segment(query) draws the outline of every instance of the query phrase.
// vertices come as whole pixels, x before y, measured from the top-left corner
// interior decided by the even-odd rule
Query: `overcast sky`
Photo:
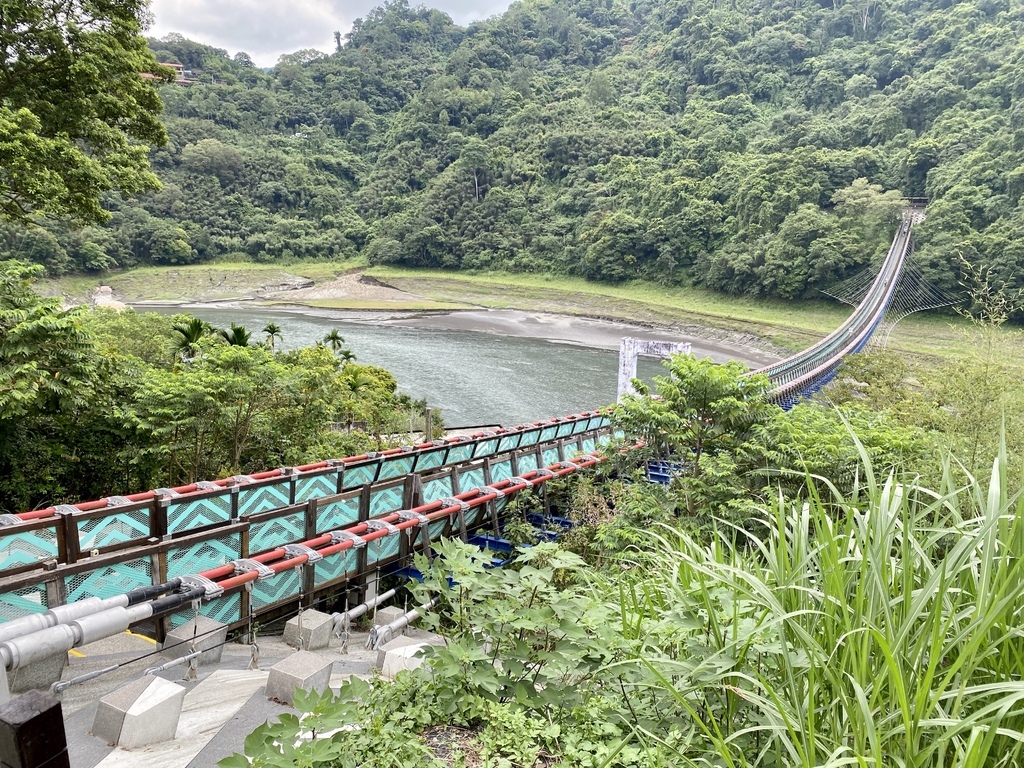
[[[273,66],[281,54],[311,47],[328,53],[334,50],[334,31],[348,32],[353,21],[383,2],[373,0],[151,0],[151,8],[156,21],[147,32],[147,36],[160,37],[172,32],[178,32],[193,40],[228,50],[231,55],[239,51],[246,51],[258,66]],[[430,7],[436,7],[448,13],[456,23],[463,25],[505,11],[511,0],[438,0],[422,3]]]

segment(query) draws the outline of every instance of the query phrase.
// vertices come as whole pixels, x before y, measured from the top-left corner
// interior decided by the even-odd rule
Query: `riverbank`
[[[208,304],[218,306],[256,305],[265,308],[314,311],[355,320],[401,322],[430,327],[464,327],[470,322],[489,333],[562,333],[573,324],[548,321],[510,323],[506,317],[478,314],[459,320],[461,313],[484,310],[513,310],[543,317],[553,315],[627,325],[652,332],[779,356],[803,348],[831,332],[848,316],[849,308],[829,300],[789,302],[725,296],[693,288],[640,284],[610,285],[551,275],[474,274],[367,266],[359,260],[335,263],[318,262],[285,266],[244,263],[144,268],[97,278],[79,277],[43,281],[42,289],[71,303],[86,303],[101,282],[111,287],[114,300],[135,305],[157,303],[165,305]],[[970,352],[971,342],[963,336],[964,320],[947,314],[928,314],[909,317],[896,327],[889,339],[889,347],[919,357],[935,359]],[[607,343],[574,333],[564,341],[607,347]],[[1008,340],[1008,356],[1024,360],[1019,338]]]

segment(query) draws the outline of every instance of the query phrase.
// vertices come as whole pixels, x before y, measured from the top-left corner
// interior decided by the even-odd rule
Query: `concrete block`
[[[63,652],[23,666],[7,673],[9,689],[12,694],[20,693],[32,690],[48,691],[53,683],[60,680],[67,662],[67,653]]]
[[[35,768],[42,765],[48,768],[69,768],[69,759],[61,705],[59,700],[34,689],[7,702],[0,707],[0,764],[8,768]]]
[[[186,688],[156,676],[136,680],[100,699],[95,716],[92,731],[93,735],[109,743],[128,749],[137,748],[172,740],[176,734]]]
[[[383,626],[391,623],[404,616],[406,612],[399,607],[391,606],[378,608],[373,618],[373,626]]]
[[[266,688],[267,699],[277,700],[291,706],[296,689],[311,691],[323,692],[328,686],[333,665],[331,660],[319,654],[307,651],[298,651],[274,665],[269,672]]]
[[[386,657],[388,652],[414,645],[421,647],[429,645],[432,646],[445,646],[446,642],[444,638],[435,634],[421,631],[416,634],[420,635],[416,637],[410,636],[401,636],[389,641],[378,648],[378,653],[376,663],[377,669],[383,669]]]
[[[284,639],[288,645],[308,651],[324,649],[329,646],[334,624],[334,616],[314,610],[306,610],[301,613],[301,630],[300,626],[300,615],[291,619],[285,624]]]
[[[188,654],[191,649],[193,637],[195,637],[195,648],[203,653],[196,659],[200,665],[216,664],[220,662],[223,649],[223,644],[226,640],[228,628],[226,625],[201,615],[168,633],[160,654],[172,658],[179,658]]]
[[[397,647],[385,652],[380,669],[383,677],[391,680],[400,672],[404,670],[412,670],[421,667],[424,661],[419,652],[430,644],[419,642],[414,642],[407,645]]]

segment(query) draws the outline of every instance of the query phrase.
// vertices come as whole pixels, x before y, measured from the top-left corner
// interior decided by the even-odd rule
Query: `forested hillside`
[[[607,281],[693,282],[721,291],[796,298],[857,271],[886,248],[901,195],[930,197],[929,217],[918,234],[918,253],[932,281],[956,291],[961,258],[991,267],[997,280],[1024,287],[1024,8],[1018,0],[771,1],[767,0],[527,0],[497,18],[460,28],[443,13],[393,1],[357,23],[332,55],[298,51],[264,74],[242,53],[234,57],[176,36],[149,42],[159,60],[183,63],[200,83],[160,87],[170,142],[150,155],[164,189],[133,201],[108,197],[109,223],[86,228],[4,229],[5,255],[41,262],[51,274],[154,264],[178,264],[230,257],[262,261],[364,255],[371,263],[569,273]]]

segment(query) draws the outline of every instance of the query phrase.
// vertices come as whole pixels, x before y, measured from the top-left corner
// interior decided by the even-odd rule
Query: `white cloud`
[[[152,0],[151,7],[155,20],[147,35],[160,38],[175,31],[190,39],[227,50],[232,54],[238,51],[246,51],[258,66],[273,66],[281,54],[307,48],[314,48],[328,53],[334,50],[334,31],[340,31],[344,36],[350,29],[353,21],[381,3],[374,0],[290,0],[286,2],[269,2],[265,0]],[[444,0],[436,6],[450,14],[457,23],[464,24],[502,12],[507,8],[510,0]]]

